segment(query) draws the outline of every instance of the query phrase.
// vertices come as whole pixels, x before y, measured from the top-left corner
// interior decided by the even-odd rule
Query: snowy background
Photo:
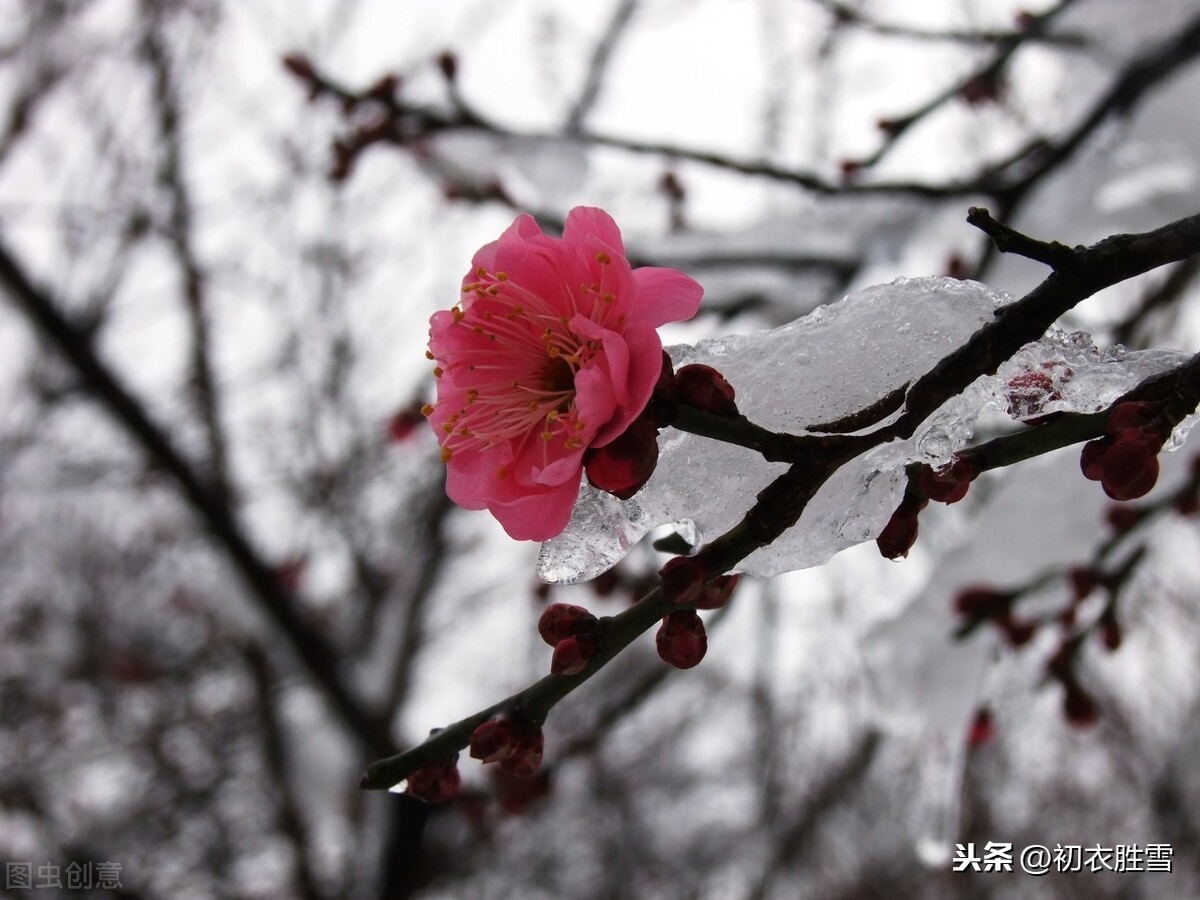
[[[547,767],[531,782],[504,780],[463,759],[464,798],[447,809],[357,790],[365,763],[515,691],[547,671],[549,656],[533,625],[548,598],[617,613],[666,560],[643,540],[608,575],[576,586],[538,587],[536,545],[515,545],[487,515],[448,507],[435,442],[411,412],[433,393],[425,347],[428,315],[452,304],[472,253],[525,210],[552,226],[578,203],[607,208],[639,262],[681,267],[707,288],[701,316],[663,329],[664,344],[690,344],[783,326],[851,293],[899,278],[960,277],[964,308],[919,317],[925,281],[883,290],[914,314],[887,324],[853,306],[880,346],[917,371],[1000,295],[1020,296],[1044,276],[1040,265],[993,255],[964,214],[974,204],[1035,235],[1074,244],[1158,226],[1200,210],[1200,24],[1195,0],[924,0],[597,0],[357,0],[0,0],[0,241],[75,325],[226,506],[287,595],[286,616],[329,665],[315,674],[172,482],[2,294],[0,328],[0,860],[49,864],[120,862],[126,896],[183,898],[1184,897],[1200,894],[1200,771],[1194,761],[1200,693],[1200,539],[1195,520],[1162,509],[1115,544],[1106,499],[1069,450],[981,478],[961,504],[927,509],[910,558],[892,564],[868,540],[801,572],[789,546],[711,619],[709,656],[695,671],[666,670],[647,639],[558,708],[547,726]],[[1107,348],[1200,350],[1197,265],[1184,263],[1102,292],[1059,324]],[[754,357],[737,390],[763,409],[825,410],[835,389],[879,394],[880,357],[830,329],[828,309],[789,333],[813,344],[814,358],[777,378]],[[1070,570],[1100,557],[1110,572],[1141,548],[1146,552],[1118,593],[1119,649],[1088,631],[1076,669],[1101,715],[1089,728],[1071,725],[1046,664],[1063,642]],[[1173,845],[1175,873],[950,874],[953,842]],[[1038,627],[1021,647],[992,627],[957,641],[953,597],[977,584],[1024,589],[1018,610]],[[732,448],[676,470],[719,519],[758,488]],[[1170,455],[1148,506],[1186,481],[1196,438]],[[888,498],[865,501],[858,541],[895,506]],[[1077,607],[1077,628],[1101,620],[1107,595],[1095,592]],[[980,439],[1012,424],[995,408],[975,424]],[[648,526],[686,514],[664,503]],[[995,733],[972,730],[986,707]],[[353,149],[382,124],[388,138]],[[1017,21],[1053,13],[1030,32]],[[850,344],[840,363],[821,352]]]

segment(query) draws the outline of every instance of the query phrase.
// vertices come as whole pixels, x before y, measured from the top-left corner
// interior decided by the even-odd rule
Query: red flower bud
[[[1012,594],[994,589],[983,587],[971,587],[961,591],[954,599],[954,607],[957,613],[975,619],[983,619],[997,616],[1008,610],[1013,598]]]
[[[930,500],[949,504],[961,500],[966,494],[970,484],[979,473],[978,465],[971,459],[958,458],[945,470],[938,472],[928,466],[922,466],[918,488],[922,495]]]
[[[1103,459],[1112,442],[1111,438],[1102,438],[1086,443],[1081,452],[1080,464],[1083,475],[1089,480],[1100,481],[1102,477],[1102,471]]]
[[[570,676],[578,674],[587,668],[588,663],[597,650],[599,645],[596,636],[589,634],[581,634],[560,640],[554,646],[551,664],[551,674]]]
[[[876,539],[877,546],[884,557],[893,560],[906,556],[915,542],[918,532],[918,515],[921,505],[912,494],[906,494],[883,530]]]
[[[1070,582],[1074,601],[1079,602],[1093,592],[1099,585],[1099,577],[1095,571],[1087,567],[1076,567],[1071,569],[1068,575]]]
[[[437,58],[437,64],[444,78],[449,82],[453,83],[457,79],[458,65],[458,59],[456,54],[449,50],[445,50],[440,53]]]
[[[676,610],[664,618],[656,637],[656,645],[659,655],[665,662],[682,669],[694,667],[703,659],[707,649],[707,638],[703,623],[699,616],[692,610]]]
[[[1104,454],[1101,464],[1101,484],[1106,494],[1114,500],[1126,501],[1142,497],[1153,488],[1159,474],[1159,465],[1155,448],[1148,444],[1142,431],[1125,430]]]
[[[1200,512],[1200,490],[1192,487],[1179,494],[1175,501],[1174,506],[1176,512],[1183,516],[1190,516]]]
[[[1123,534],[1133,529],[1141,520],[1142,514],[1139,510],[1121,505],[1115,505],[1108,508],[1106,519],[1108,523],[1116,533]]]
[[[1030,641],[1036,633],[1038,625],[1034,622],[1012,618],[1004,618],[999,624],[1011,646],[1016,647],[1022,646]]]
[[[1115,610],[1111,607],[1107,607],[1099,620],[1100,628],[1100,639],[1108,651],[1115,652],[1121,646],[1123,639],[1123,633],[1119,622],[1116,617]]]
[[[394,413],[387,423],[387,435],[390,441],[398,443],[403,442],[410,438],[418,427],[424,427],[425,417],[423,413],[427,408],[419,403],[415,403]]]
[[[682,367],[675,375],[675,385],[676,395],[679,402],[723,416],[737,416],[738,412],[735,400],[735,390],[718,371],[706,365],[694,364]]]
[[[470,739],[470,755],[484,763],[499,762],[501,770],[509,774],[533,774],[541,760],[543,741],[540,727],[519,717],[503,715],[477,726]]]
[[[968,744],[973,747],[980,746],[992,740],[995,734],[995,726],[992,713],[986,706],[976,712],[968,731]]]
[[[501,716],[483,723],[475,729],[470,738],[469,745],[470,756],[486,764],[504,759],[511,754],[518,738],[517,729],[514,720],[507,716]]]
[[[1096,722],[1099,717],[1099,710],[1093,698],[1080,686],[1075,681],[1071,680],[1065,683],[1064,708],[1064,714],[1068,722],[1073,726],[1082,728],[1090,726]]]
[[[716,609],[724,606],[730,598],[739,580],[740,575],[721,575],[710,583],[702,585],[700,596],[695,603],[697,609]]]
[[[974,106],[991,101],[997,101],[1002,95],[1004,91],[1004,82],[998,74],[989,73],[972,77],[960,90],[960,95],[968,105]]]
[[[458,792],[461,781],[457,766],[458,753],[456,753],[427,764],[408,776],[404,793],[430,804],[441,804],[454,799]]]
[[[704,589],[705,570],[702,562],[695,557],[678,556],[668,561],[660,571],[663,597],[669,602],[678,605],[692,605],[699,601]]]
[[[670,356],[664,349],[662,355],[662,365],[659,377],[652,391],[652,403],[663,404],[674,403],[676,399],[675,380],[675,374]],[[667,423],[657,423],[661,427]]]
[[[538,624],[539,633],[547,644],[554,646],[564,639],[577,635],[594,633],[598,622],[596,617],[583,607],[564,603],[554,603],[547,607],[540,617]]]
[[[529,777],[536,773],[543,759],[544,747],[544,738],[541,728],[535,725],[530,724],[524,727],[510,754],[499,761],[499,770],[505,774],[520,777]]]
[[[584,454],[583,461],[588,480],[593,486],[612,494],[623,500],[629,499],[649,480],[656,467],[659,451],[657,441],[658,429],[652,420],[645,416],[641,416],[632,422],[626,430],[611,442],[601,447],[590,447]]]

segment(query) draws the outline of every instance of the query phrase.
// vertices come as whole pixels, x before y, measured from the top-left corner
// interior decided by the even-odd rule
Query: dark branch
[[[38,331],[72,365],[81,383],[103,405],[155,465],[170,476],[243,577],[257,603],[278,626],[314,680],[328,698],[335,714],[368,747],[383,749],[392,745],[385,725],[368,713],[348,690],[339,673],[335,651],[321,634],[307,627],[298,617],[293,598],[282,588],[273,570],[260,559],[229,509],[201,479],[165,433],[109,368],[98,358],[91,344],[65,316],[47,293],[35,287],[7,248],[0,244],[0,283]]]

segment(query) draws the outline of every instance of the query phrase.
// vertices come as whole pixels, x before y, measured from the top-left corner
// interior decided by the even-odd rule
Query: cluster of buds
[[[989,621],[1002,632],[1011,646],[1018,647],[1025,645],[1036,635],[1038,622],[1017,617],[1013,610],[1016,593],[988,587],[969,587],[960,592],[954,599],[954,610],[970,624]]]
[[[449,802],[457,796],[461,781],[457,767],[458,753],[453,753],[425,765],[408,776],[404,793],[432,805]]]
[[[939,471],[927,465],[920,465],[914,478],[910,475],[908,487],[888,523],[876,538],[877,548],[885,558],[895,560],[906,556],[916,541],[919,529],[918,516],[931,500],[948,504],[957,502],[965,496],[971,483],[980,473],[979,467],[973,458],[956,456],[948,466]]]
[[[554,648],[551,663],[551,674],[570,676],[578,674],[584,670],[599,647],[599,640],[597,635],[598,619],[583,607],[562,603],[554,603],[547,607],[539,619],[538,632],[545,642]]]
[[[471,757],[480,760],[483,764],[496,762],[500,771],[507,775],[522,777],[532,776],[538,769],[543,757],[544,739],[541,727],[516,715],[501,715],[478,726],[471,735],[469,744]]]
[[[666,563],[660,572],[663,598],[678,608],[665,616],[656,636],[656,647],[661,658],[666,662],[679,668],[691,668],[703,659],[707,649],[707,638],[703,623],[694,610],[698,609],[713,610],[727,605],[739,581],[739,575],[720,575],[707,580],[705,565],[699,557],[677,556]]]
[[[678,556],[668,561],[659,572],[664,599],[676,606],[686,606],[707,610],[717,609],[726,605],[738,583],[740,575],[721,575],[706,581],[707,572],[701,559],[697,557]]]
[[[1114,500],[1125,501],[1142,497],[1151,490],[1157,481],[1159,470],[1158,454],[1171,432],[1172,424],[1159,403],[1128,401],[1114,405],[1107,418],[1105,436],[1085,444],[1081,454],[1081,469],[1086,478],[1099,482],[1107,495]]]

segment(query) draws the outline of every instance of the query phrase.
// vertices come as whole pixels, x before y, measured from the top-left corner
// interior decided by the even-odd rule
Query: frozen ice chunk
[[[767,428],[800,433],[813,424],[829,422],[866,407],[919,376],[988,321],[1005,298],[979,283],[926,277],[870,287],[777,329],[668,348],[676,367],[698,362],[716,367],[736,389],[739,408],[751,420]],[[571,582],[595,577],[619,560],[650,528],[686,518],[693,520],[700,540],[717,536],[740,521],[762,489],[787,468],[783,463],[769,463],[747,449],[665,428],[660,437],[660,459],[653,477],[633,499],[623,502],[585,485],[566,531],[543,546],[538,565],[539,578],[553,582]],[[839,549],[873,537],[886,522],[900,481],[896,472],[881,477],[862,460],[841,470],[817,495],[799,523],[773,545],[747,558],[743,570],[766,576],[823,562]]]
[[[696,362],[716,367],[736,389],[739,408],[750,420],[774,430],[800,434],[875,404],[884,396],[916,380],[985,324],[1008,298],[978,283],[944,278],[921,278],[868,287],[781,328],[668,348],[676,368]],[[1148,377],[1178,366],[1188,357],[1175,351],[1098,350],[1087,333],[1055,330],[1019,351],[992,376],[981,378],[926,419],[911,439],[880,446],[842,467],[816,494],[795,526],[741,562],[739,570],[765,577],[824,563],[837,551],[878,536],[898,503],[904,487],[903,466],[914,460],[938,466],[968,442],[980,412],[996,409],[1019,421],[1055,411],[1097,412]],[[547,582],[568,583],[592,578],[614,565],[653,527],[690,519],[700,542],[716,537],[740,521],[762,489],[787,468],[741,447],[665,428],[660,437],[660,458],[653,476],[634,498],[623,502],[584,484],[567,530],[541,547],[537,575]],[[1166,449],[1177,447],[1193,419],[1177,428]]]

